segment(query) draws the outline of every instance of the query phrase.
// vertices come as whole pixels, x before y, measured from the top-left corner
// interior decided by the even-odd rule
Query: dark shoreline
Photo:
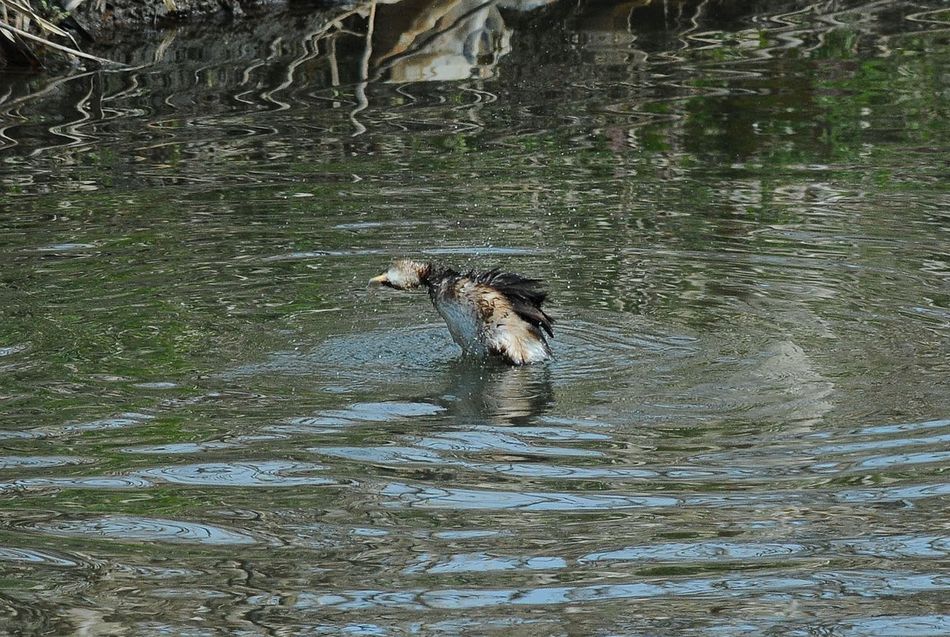
[[[697,20],[726,32],[748,26],[751,16],[772,16],[807,10],[810,4],[805,0],[671,0],[664,2],[629,0],[615,3],[595,2],[581,4],[556,0],[499,0],[495,3],[463,0],[440,2],[433,0],[232,0],[154,0],[146,4],[136,0],[110,0],[107,4],[89,0],[58,0],[72,11],[59,10],[25,13],[19,8],[0,24],[4,37],[0,37],[0,68],[12,73],[33,72],[53,73],[66,66],[122,65],[121,54],[115,57],[112,48],[118,43],[154,38],[157,31],[196,27],[257,31],[273,18],[289,15],[297,22],[308,22],[311,29],[347,23],[346,29],[353,34],[365,32],[370,13],[375,16],[374,51],[393,49],[403,38],[413,39],[412,32],[432,17],[454,15],[453,21],[491,4],[492,11],[521,22],[528,32],[552,22],[584,24],[591,31],[637,30],[650,32],[649,38],[662,38],[690,32]],[[0,0],[0,7],[10,9],[10,0]],[[35,9],[42,3],[32,0],[26,4]],[[451,20],[440,28],[452,30]],[[18,34],[8,30],[15,27],[22,28]],[[275,24],[272,30],[285,28]]]
[[[47,6],[29,2],[24,4],[32,11],[11,10],[12,6],[0,0],[1,7],[8,10],[6,21],[0,22],[0,29],[6,37],[0,38],[0,67],[15,71],[19,69],[48,70],[57,66],[63,61],[83,57],[81,53],[91,46],[107,44],[133,30],[172,27],[198,20],[220,24],[259,18],[275,10],[285,10],[289,7],[312,10],[318,7],[338,6],[342,3],[326,2],[300,2],[289,0],[165,0],[161,2],[142,3],[136,0],[112,0],[102,7],[97,2],[82,2],[78,5],[61,0],[58,7],[52,10]],[[42,20],[66,33],[69,37],[43,26]]]
[[[134,0],[112,0],[105,11],[96,10],[95,5],[84,3],[70,16],[91,34],[99,34],[112,29],[119,29],[147,25],[161,26],[179,23],[196,18],[228,20],[257,16],[264,12],[270,7],[282,7],[288,4],[287,0],[170,0],[169,2],[141,3]]]

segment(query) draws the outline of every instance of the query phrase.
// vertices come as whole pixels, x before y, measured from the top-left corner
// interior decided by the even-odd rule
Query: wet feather
[[[445,321],[453,338],[466,354],[481,356],[492,354],[500,357],[512,364],[519,365],[537,362],[550,358],[552,353],[544,334],[553,337],[553,319],[541,308],[547,297],[541,281],[497,269],[482,272],[471,270],[464,274],[452,269],[408,260],[393,262],[388,271],[370,281],[398,289],[426,287],[434,306]]]

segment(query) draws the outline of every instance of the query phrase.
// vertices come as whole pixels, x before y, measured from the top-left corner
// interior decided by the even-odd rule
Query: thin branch
[[[8,31],[30,40],[38,42],[57,50],[82,58],[92,60],[104,65],[119,66],[125,66],[124,64],[82,52],[77,49],[61,45],[8,24],[0,24],[0,30]]]

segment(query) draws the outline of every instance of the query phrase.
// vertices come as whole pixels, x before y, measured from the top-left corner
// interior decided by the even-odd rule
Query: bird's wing
[[[489,350],[506,358],[513,363],[518,365],[543,360],[552,354],[538,325],[526,319],[516,310],[515,303],[491,285],[479,284],[474,287],[473,294],[485,329],[485,341]]]
[[[548,296],[540,280],[527,278],[513,273],[503,272],[496,269],[481,273],[470,273],[471,278],[478,284],[487,286],[502,294],[509,302],[514,312],[533,326],[543,329],[549,336],[553,337],[553,319],[543,311],[541,306]]]

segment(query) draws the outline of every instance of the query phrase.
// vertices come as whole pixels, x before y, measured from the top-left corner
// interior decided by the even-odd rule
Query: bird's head
[[[381,285],[401,290],[409,290],[417,288],[426,283],[432,268],[431,264],[418,262],[408,259],[400,259],[393,262],[386,272],[369,280],[371,285]]]

